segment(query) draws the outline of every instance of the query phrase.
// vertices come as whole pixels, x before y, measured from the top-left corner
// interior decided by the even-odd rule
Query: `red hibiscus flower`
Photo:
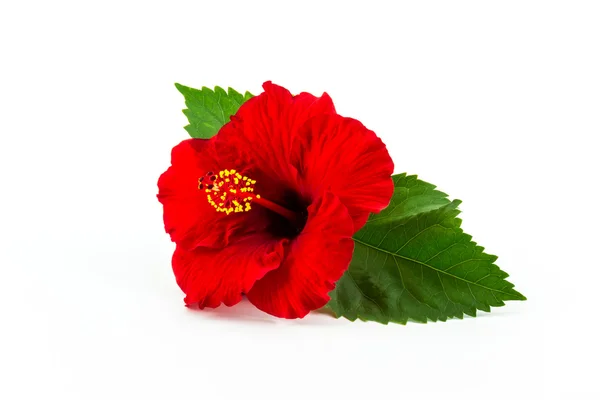
[[[353,251],[353,234],[364,225],[371,212],[378,212],[388,205],[393,191],[392,179],[393,163],[382,141],[358,121],[338,115],[329,96],[325,94],[319,98],[307,93],[294,96],[282,87],[266,82],[263,93],[247,101],[213,139],[187,139],[173,149],[171,165],[158,181],[158,199],[163,204],[165,229],[176,244],[172,262],[177,282],[186,295],[185,303],[203,308],[237,304],[244,294],[258,308],[277,317],[297,318],[325,305],[329,299],[328,295],[350,263]]]

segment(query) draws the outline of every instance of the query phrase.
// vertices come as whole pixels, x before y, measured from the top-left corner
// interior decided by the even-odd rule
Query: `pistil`
[[[290,221],[295,223],[297,220],[297,215],[293,212],[277,204],[257,195],[257,197],[253,198],[253,202],[264,207],[286,218]]]
[[[198,189],[203,190],[207,193],[207,201],[214,207],[217,212],[223,212],[228,215],[233,212],[247,212],[251,210],[251,203],[255,203],[280,215],[293,222],[297,222],[297,215],[284,207],[254,193],[254,187],[256,181],[242,175],[233,169],[220,171],[216,174],[211,171],[204,176],[198,179]]]

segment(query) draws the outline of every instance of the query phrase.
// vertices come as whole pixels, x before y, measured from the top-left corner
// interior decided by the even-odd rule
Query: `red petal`
[[[302,195],[309,198],[316,198],[326,191],[330,191],[336,195],[347,208],[354,221],[355,232],[364,225],[370,212],[379,212],[388,205],[393,193],[393,182],[391,178],[394,166],[384,143],[373,132],[362,125],[359,121],[334,114],[312,117],[303,127],[295,139],[292,149],[292,163],[298,171]]]
[[[157,197],[164,207],[164,219],[165,229],[170,235],[172,240],[185,248],[190,250],[198,246],[213,247],[221,247],[227,244],[234,235],[242,235],[249,232],[260,230],[261,226],[259,212],[224,215],[215,211],[207,202],[206,193],[198,188],[198,179],[210,171],[218,174],[218,170],[235,168],[237,165],[234,157],[229,157],[233,161],[220,161],[216,154],[221,155],[225,150],[216,151],[214,140],[190,139],[182,142],[172,150],[172,165],[159,179],[158,184],[159,192]]]
[[[233,144],[238,148],[246,165],[251,165],[259,171],[248,172],[254,174],[253,178],[261,184],[267,179],[270,187],[284,186],[295,191],[296,172],[290,165],[290,150],[293,139],[300,127],[311,117],[336,112],[331,99],[326,93],[321,97],[316,97],[305,92],[293,97],[287,89],[267,81],[263,85],[265,91],[242,105],[230,123],[224,125],[217,136],[217,140]],[[273,201],[279,201],[277,192],[269,193],[267,188],[262,188],[261,194]]]
[[[290,318],[302,318],[310,311],[324,306],[329,300],[329,292],[335,287],[335,283],[342,275],[349,265],[353,253],[354,243],[352,239],[353,223],[346,209],[336,196],[328,193],[308,208],[309,216],[306,225],[301,233],[290,245],[284,261],[278,269],[270,272],[263,278],[256,282],[248,294],[248,299],[258,308],[277,317]]]
[[[284,246],[287,240],[274,240],[264,235],[257,234],[220,249],[198,248],[192,251],[185,250],[178,245],[172,259],[173,269],[178,285],[186,293],[185,302],[188,305],[198,304],[199,308],[209,307],[214,308],[222,303],[228,306],[236,305],[241,299],[242,294],[250,291],[256,280],[262,278],[267,272],[279,267],[284,254]]]

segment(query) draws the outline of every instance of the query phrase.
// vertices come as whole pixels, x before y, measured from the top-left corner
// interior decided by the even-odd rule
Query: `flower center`
[[[214,207],[217,212],[224,212],[229,215],[232,212],[248,212],[251,208],[251,201],[256,197],[260,198],[260,195],[253,195],[255,181],[232,170],[223,170],[216,174],[210,171],[204,176],[198,179],[198,189],[203,190],[207,193],[207,199],[210,205]]]
[[[295,213],[254,193],[254,187],[256,181],[242,175],[233,169],[219,171],[218,175],[210,170],[205,176],[198,178],[198,190],[204,190],[207,194],[207,200],[210,205],[214,207],[217,212],[223,212],[228,215],[233,212],[247,212],[251,210],[251,203],[253,202],[262,206],[294,222],[298,219]]]

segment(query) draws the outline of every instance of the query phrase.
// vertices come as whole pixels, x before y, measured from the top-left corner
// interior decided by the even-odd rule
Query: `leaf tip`
[[[515,296],[517,297],[516,300],[519,301],[526,301],[527,299],[527,297],[520,293],[521,292],[515,291]]]
[[[183,92],[187,87],[177,82],[175,82],[174,85],[179,92],[183,93]]]

